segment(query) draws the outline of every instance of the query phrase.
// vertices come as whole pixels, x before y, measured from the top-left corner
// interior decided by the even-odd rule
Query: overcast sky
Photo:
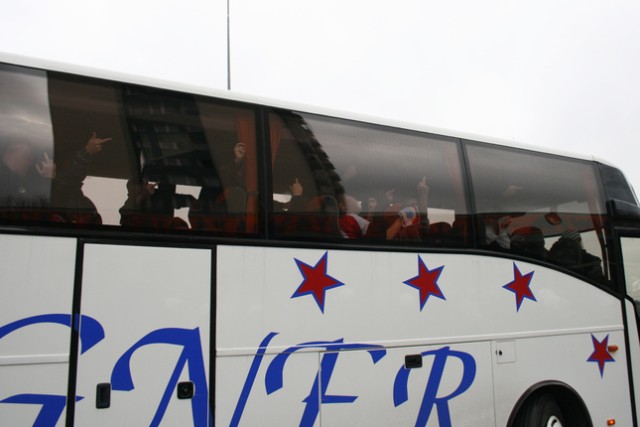
[[[225,0],[91,0],[34,0],[27,2],[0,2],[0,52],[34,56],[217,88],[233,90],[474,133],[597,156],[621,167],[636,189],[640,189],[640,170],[637,166],[640,105],[640,1],[619,0],[613,2],[578,0],[495,1],[369,0],[229,0],[229,8]]]

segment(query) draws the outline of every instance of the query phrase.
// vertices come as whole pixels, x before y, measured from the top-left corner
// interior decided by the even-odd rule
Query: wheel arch
[[[586,427],[594,427],[587,407],[577,391],[567,384],[559,381],[545,381],[536,384],[527,389],[517,401],[512,410],[507,423],[507,427],[517,427],[516,423],[525,403],[543,394],[550,394],[560,404],[563,410],[571,421],[569,427],[575,426]]]

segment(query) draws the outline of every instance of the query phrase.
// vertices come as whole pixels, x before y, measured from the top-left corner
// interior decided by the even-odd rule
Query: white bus
[[[190,88],[148,82],[24,58],[0,57],[0,248],[0,424],[16,426],[158,425],[231,426],[576,426],[639,425],[640,349],[636,301],[640,300],[640,210],[632,190],[616,167],[595,160],[399,124]]]

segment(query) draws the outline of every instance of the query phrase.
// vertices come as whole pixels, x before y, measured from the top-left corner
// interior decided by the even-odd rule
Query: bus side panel
[[[208,389],[209,367],[211,263],[211,250],[87,244],[84,251],[82,314],[97,319],[104,330],[104,339],[93,349],[79,355],[77,379],[77,396],[85,398],[76,404],[75,425],[185,425],[207,426],[209,421]],[[110,399],[105,397],[107,388],[111,388]],[[192,397],[188,392],[189,387],[195,388]],[[186,387],[186,396],[182,394],[182,387]]]
[[[621,398],[604,410],[593,414],[595,424],[605,416],[630,423],[631,413],[628,396],[622,315],[618,299],[592,285],[554,269],[532,263],[482,255],[219,246],[217,251],[216,388],[216,422],[223,425],[248,425],[268,413],[287,413],[301,426],[341,424],[352,413],[370,417],[408,417],[406,423],[434,426],[440,416],[472,426],[505,425],[517,401],[529,388],[545,382],[563,382],[575,390],[590,408],[602,408],[598,402],[618,394]],[[317,366],[308,362],[304,375],[288,367],[303,353],[317,353]],[[467,413],[482,413],[482,418],[465,419]],[[620,348],[611,354],[607,344]],[[291,396],[288,405],[281,396]],[[420,379],[427,383],[411,386]],[[409,348],[417,354],[404,353]]]
[[[458,296],[472,302],[463,289],[454,284],[469,282],[456,276],[456,272],[465,275],[464,268],[452,269],[452,274],[446,272],[442,256],[405,253],[361,252],[221,246],[217,251],[216,392],[216,424],[250,426],[263,419],[266,425],[279,425],[280,417],[289,417],[290,423],[304,425],[352,425],[354,420],[362,420],[361,425],[414,424],[437,425],[440,416],[454,424],[491,425],[494,421],[490,340],[460,336],[480,326],[465,321],[467,304],[458,304]],[[443,299],[430,295],[421,310],[420,291],[403,282],[429,280],[421,265],[435,273],[431,277],[442,286]]]
[[[64,425],[69,363],[71,313],[76,251],[76,240],[72,239],[30,236],[0,235],[0,246],[2,253],[0,260],[0,417],[3,425],[34,425],[37,419],[42,425]]]

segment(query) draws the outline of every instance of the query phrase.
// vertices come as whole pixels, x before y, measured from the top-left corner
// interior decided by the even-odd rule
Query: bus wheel
[[[566,427],[567,425],[564,419],[564,415],[559,405],[553,395],[544,393],[527,400],[523,406],[514,424],[514,427]]]

